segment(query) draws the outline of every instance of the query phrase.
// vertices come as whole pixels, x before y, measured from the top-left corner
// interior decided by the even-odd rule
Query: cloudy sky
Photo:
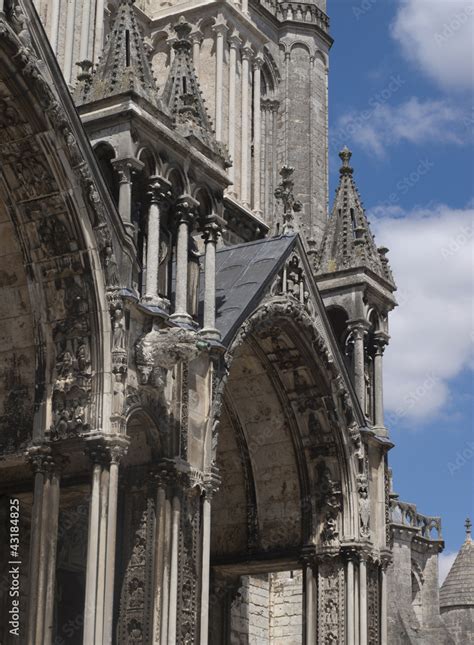
[[[464,539],[463,523],[467,514],[474,515],[474,422],[473,289],[474,177],[473,148],[474,137],[473,82],[474,6],[470,0],[327,0],[334,42],[330,64],[330,149],[332,190],[336,188],[339,162],[337,152],[345,143],[352,149],[355,177],[379,244],[386,245],[398,287],[397,298],[400,305],[391,315],[391,342],[385,357],[385,396],[388,423],[396,447],[390,452],[395,488],[403,500],[416,503],[421,513],[442,516],[446,550],[441,562],[442,575],[449,567],[456,551]]]

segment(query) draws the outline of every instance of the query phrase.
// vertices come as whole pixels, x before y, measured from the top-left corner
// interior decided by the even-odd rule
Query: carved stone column
[[[387,335],[383,333],[375,333],[374,338],[375,351],[374,358],[374,424],[377,429],[377,434],[384,436],[387,432],[384,425],[383,392],[383,354],[388,341]]]
[[[72,77],[73,62],[74,40],[76,6],[76,0],[69,0],[67,7],[66,27],[65,40],[64,69],[65,80],[70,85]]]
[[[261,69],[263,65],[263,55],[260,53],[255,56],[253,67],[254,72],[253,95],[253,114],[254,128],[253,149],[254,153],[253,168],[253,209],[257,215],[262,215],[261,200],[261,107],[260,103],[261,95]]]
[[[60,0],[53,0],[51,7],[50,37],[50,43],[53,51],[57,56],[58,44],[59,30],[60,8]]]
[[[105,4],[104,0],[96,0],[95,17],[94,45],[93,54],[93,61],[95,65],[98,61],[98,60],[102,53],[104,41],[104,16]]]
[[[240,199],[243,204],[249,206],[249,167],[250,149],[249,126],[249,114],[250,110],[249,101],[249,66],[253,53],[248,40],[242,50],[242,59],[241,78],[242,82],[241,89],[241,166]]]
[[[229,177],[234,185],[229,189],[234,196],[236,194],[235,183],[235,165],[236,161],[235,154],[236,128],[236,81],[237,59],[237,52],[242,43],[237,31],[234,30],[229,39],[230,50],[229,57],[229,106],[228,115],[229,119],[228,128],[228,148],[230,157],[232,161],[232,165],[229,169]]]
[[[195,216],[195,212],[198,202],[189,196],[182,196],[176,205],[175,214],[178,223],[176,269],[175,300],[175,310],[171,317],[177,322],[184,324],[189,324],[192,320],[187,310],[188,296],[188,240],[192,224]]]
[[[367,636],[367,562],[365,554],[361,553],[359,561],[359,640],[360,645],[367,645],[368,641]]]
[[[150,178],[149,190],[150,202],[148,213],[148,227],[147,242],[146,265],[146,287],[145,299],[154,304],[161,304],[158,291],[158,277],[160,254],[160,218],[161,212],[171,197],[171,183],[162,177],[154,176]]]
[[[34,494],[32,515],[30,548],[28,603],[27,645],[33,645],[40,643],[47,645],[51,645],[53,641],[53,630],[56,559],[60,491],[59,487],[60,471],[65,461],[60,457],[54,457],[49,446],[36,446],[29,449],[28,455],[35,474]]]
[[[87,60],[91,60],[91,55],[89,43],[90,41],[90,36],[91,0],[83,0],[81,18],[81,24],[80,47],[79,60],[83,61]]]
[[[201,45],[203,38],[203,33],[198,29],[196,28],[190,33],[189,38],[192,44],[193,60],[193,64],[197,75],[199,76],[200,55]]]
[[[216,35],[216,85],[215,108],[215,125],[216,139],[220,142],[222,139],[222,128],[223,106],[223,77],[224,55],[224,41],[225,35],[228,29],[227,25],[221,14],[219,14],[213,27],[213,30]]]
[[[211,476],[205,484],[205,489],[201,497],[201,523],[202,527],[201,536],[201,576],[200,619],[200,645],[207,645],[209,637],[210,590],[210,558],[211,536],[211,507],[212,497],[218,489],[220,481],[216,470]]]
[[[316,560],[314,551],[314,547],[310,547],[304,549],[301,558],[303,566],[303,593],[304,601],[303,605],[304,619],[304,645],[310,645],[316,644],[317,640],[317,570]]]
[[[93,645],[110,645],[112,641],[113,623],[113,598],[115,567],[116,527],[119,461],[127,449],[127,440],[123,437],[108,438],[101,436],[88,439],[87,451],[93,464],[91,498],[90,497],[88,544],[86,571],[86,591],[84,617],[84,642]]]
[[[204,299],[204,316],[202,334],[204,337],[220,340],[220,332],[215,328],[216,316],[216,289],[215,285],[216,275],[216,247],[220,232],[220,227],[215,216],[211,216],[204,222],[204,230],[203,237],[205,241],[205,269],[204,276],[205,280]]]
[[[355,569],[355,563],[353,555],[349,554],[346,563],[346,623],[347,645],[355,645],[355,600],[354,596],[355,592],[355,577],[354,573]]]
[[[113,167],[118,174],[119,182],[119,200],[118,209],[126,228],[130,234],[133,234],[134,226],[131,221],[132,193],[132,172],[141,170],[144,166],[141,162],[133,158],[119,158],[112,161]]]
[[[389,562],[388,560],[383,560],[380,570],[380,639],[381,645],[388,645],[388,600],[387,569]]]
[[[364,342],[369,326],[367,322],[363,320],[358,320],[351,323],[350,328],[353,340],[353,373],[354,385],[359,401],[361,407],[364,412],[365,408],[365,355]]]

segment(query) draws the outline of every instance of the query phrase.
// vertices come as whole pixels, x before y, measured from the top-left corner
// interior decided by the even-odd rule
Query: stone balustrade
[[[392,499],[390,503],[390,518],[392,524],[400,525],[416,529],[419,531],[420,536],[426,539],[436,541],[442,540],[441,521],[439,517],[426,516],[418,512],[416,505]]]

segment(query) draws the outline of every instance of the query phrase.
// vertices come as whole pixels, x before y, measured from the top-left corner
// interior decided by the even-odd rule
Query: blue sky
[[[346,143],[352,150],[356,181],[379,243],[390,247],[389,257],[399,288],[399,306],[391,316],[391,343],[385,358],[385,397],[390,434],[396,445],[390,455],[396,491],[403,500],[416,503],[421,513],[442,516],[446,549],[441,566],[445,571],[464,538],[464,521],[467,514],[474,515],[473,346],[473,225],[474,221],[473,108],[473,8],[468,0],[327,0],[334,44],[330,56],[330,145],[331,199],[337,184],[339,161],[336,153]]]

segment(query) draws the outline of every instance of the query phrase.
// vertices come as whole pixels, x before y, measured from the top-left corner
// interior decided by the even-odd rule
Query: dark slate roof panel
[[[256,306],[263,291],[284,262],[295,243],[296,235],[276,237],[219,249],[216,255],[216,293],[217,303],[216,326],[220,330],[224,344],[229,343],[235,330],[245,317],[247,317]]]

